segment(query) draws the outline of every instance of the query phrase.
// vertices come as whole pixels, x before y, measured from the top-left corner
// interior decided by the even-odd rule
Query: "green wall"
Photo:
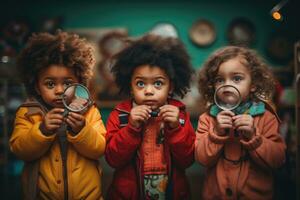
[[[42,17],[47,17],[64,16],[64,21],[63,28],[88,28],[111,27],[128,27],[129,35],[134,36],[138,36],[143,34],[150,30],[157,22],[169,22],[173,24],[177,27],[180,37],[186,45],[191,56],[193,65],[198,68],[213,50],[227,44],[226,36],[226,32],[228,25],[232,19],[239,16],[246,17],[254,23],[257,31],[257,40],[253,47],[259,51],[264,56],[264,49],[267,39],[273,28],[283,25],[273,21],[269,14],[270,9],[276,4],[271,2],[249,1],[194,1],[169,1],[162,3],[156,1],[145,3],[138,1],[121,2],[115,1],[110,3],[98,1],[44,1],[44,3],[32,1],[22,2],[15,4],[7,4],[6,9],[3,10],[6,18],[12,16],[19,16],[29,20],[34,25],[39,24]],[[188,36],[188,32],[193,22],[201,17],[210,20],[215,26],[217,33],[217,39],[215,43],[207,48],[200,48],[192,44]]]
[[[37,27],[43,17],[49,17],[64,16],[64,21],[63,28],[89,28],[112,27],[123,27],[128,28],[129,36],[138,36],[143,34],[150,30],[157,22],[169,22],[173,24],[177,27],[180,37],[185,44],[192,59],[192,63],[195,68],[199,68],[207,57],[216,49],[227,44],[226,33],[228,25],[233,18],[238,17],[246,17],[254,23],[256,28],[256,43],[252,46],[265,58],[265,48],[267,40],[273,30],[281,28],[287,22],[276,22],[272,20],[269,13],[272,7],[279,2],[275,1],[240,1],[234,0],[224,1],[220,0],[216,1],[198,1],[194,0],[188,1],[167,1],[163,3],[157,1],[145,2],[132,0],[128,2],[115,1],[105,2],[93,0],[91,1],[69,1],[51,1],[37,2],[33,1],[8,3],[3,7],[0,21],[15,17],[21,17],[28,20]],[[202,18],[210,20],[215,26],[217,33],[217,39],[210,47],[204,48],[200,48],[192,44],[188,36],[188,32],[193,22]],[[102,109],[101,112],[105,120],[111,109]],[[267,59],[274,66],[278,65]]]

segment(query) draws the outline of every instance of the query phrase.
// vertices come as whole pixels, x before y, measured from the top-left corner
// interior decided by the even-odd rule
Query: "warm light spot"
[[[272,17],[276,20],[281,20],[282,16],[281,15],[278,11],[276,11],[272,13]]]

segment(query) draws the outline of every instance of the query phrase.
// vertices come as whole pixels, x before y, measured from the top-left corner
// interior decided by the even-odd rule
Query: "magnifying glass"
[[[62,97],[62,101],[65,108],[65,110],[63,114],[65,116],[67,116],[70,111],[80,113],[84,113],[87,109],[92,103],[92,101],[90,97],[90,94],[88,90],[84,85],[76,83],[69,86],[65,89],[63,94]]]
[[[241,95],[238,89],[232,85],[222,85],[216,89],[214,96],[214,103],[222,110],[228,111],[232,111],[233,110],[239,106],[242,100]],[[229,130],[230,129],[225,129],[226,133],[228,134]],[[235,136],[237,136],[237,134],[235,131]]]

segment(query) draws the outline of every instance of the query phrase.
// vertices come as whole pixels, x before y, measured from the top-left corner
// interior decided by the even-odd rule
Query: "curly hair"
[[[193,71],[190,61],[190,58],[184,46],[180,40],[170,37],[162,37],[157,35],[149,34],[135,41],[131,41],[129,45],[117,54],[114,56],[115,62],[112,67],[111,70],[115,78],[116,83],[122,94],[129,95],[131,88],[131,80],[133,72],[137,67],[144,65],[148,65],[152,67],[158,67],[165,71],[174,87],[173,94],[183,98],[188,91],[189,91],[191,78]]]
[[[256,87],[256,91],[250,94],[250,99],[256,101],[260,99],[263,100],[268,101],[272,98],[275,87],[276,82],[274,77],[269,67],[265,63],[259,55],[253,50],[243,47],[232,46],[228,46],[218,50],[211,55],[204,64],[199,73],[198,87],[200,94],[204,101],[205,105],[213,103],[214,94],[215,90],[214,86],[215,82],[215,78],[217,75],[220,65],[225,62],[229,60],[234,58],[239,57],[246,61],[242,63],[250,70],[251,76],[251,80],[252,84]]]
[[[80,83],[87,85],[93,74],[93,69],[95,62],[94,54],[92,46],[86,42],[86,40],[82,38],[75,34],[71,34],[57,30],[55,34],[46,33],[42,33],[34,34],[30,37],[25,47],[21,52],[17,60],[17,66],[22,74],[23,81],[27,92],[29,96],[36,96],[37,94],[35,88],[38,80],[38,76],[41,71],[52,65],[59,65],[67,67],[73,69],[76,77],[78,78]]]

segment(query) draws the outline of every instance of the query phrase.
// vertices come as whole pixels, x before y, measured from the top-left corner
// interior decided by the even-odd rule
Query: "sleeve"
[[[190,121],[190,118],[188,113],[184,114],[185,118],[184,121],[185,121],[183,126],[181,125],[175,129],[171,129],[165,128],[166,133],[165,138],[166,136],[166,141],[169,146],[173,163],[183,169],[184,169],[190,166],[194,161],[194,152],[195,148],[194,146],[195,136],[195,132]]]
[[[94,105],[87,114],[86,117],[86,126],[75,136],[70,135],[72,134],[68,134],[68,141],[73,144],[74,148],[82,155],[88,158],[96,160],[100,158],[104,153],[105,149],[105,145],[106,141],[105,140],[106,130],[104,125],[100,114],[98,110]]]
[[[10,139],[10,147],[11,151],[15,154],[21,159],[25,161],[31,161],[35,160],[39,158],[47,152],[52,143],[55,139],[55,135],[50,136],[46,136],[41,132],[39,128],[42,121],[36,121],[28,119],[25,115],[27,111],[27,108],[21,108],[17,111],[14,125],[14,129],[12,135]]]
[[[212,166],[216,163],[220,156],[225,142],[227,142],[229,138],[229,136],[219,136],[215,133],[214,124],[211,120],[211,119],[206,112],[199,117],[197,131],[196,129],[195,151],[195,159],[201,164],[207,167]]]
[[[129,163],[136,155],[137,150],[142,140],[141,129],[136,129],[129,123],[124,127],[120,128],[119,123],[119,112],[115,109],[110,115],[107,122],[107,133],[106,137],[107,141],[107,144],[105,152],[105,156],[106,160],[111,167],[115,168],[119,168]]]
[[[261,120],[257,123],[255,136],[249,141],[240,141],[246,150],[247,149],[253,161],[259,165],[268,169],[272,169],[280,167],[285,161],[285,153],[286,147],[284,142],[278,131],[279,124],[277,118],[270,112],[267,110]]]

